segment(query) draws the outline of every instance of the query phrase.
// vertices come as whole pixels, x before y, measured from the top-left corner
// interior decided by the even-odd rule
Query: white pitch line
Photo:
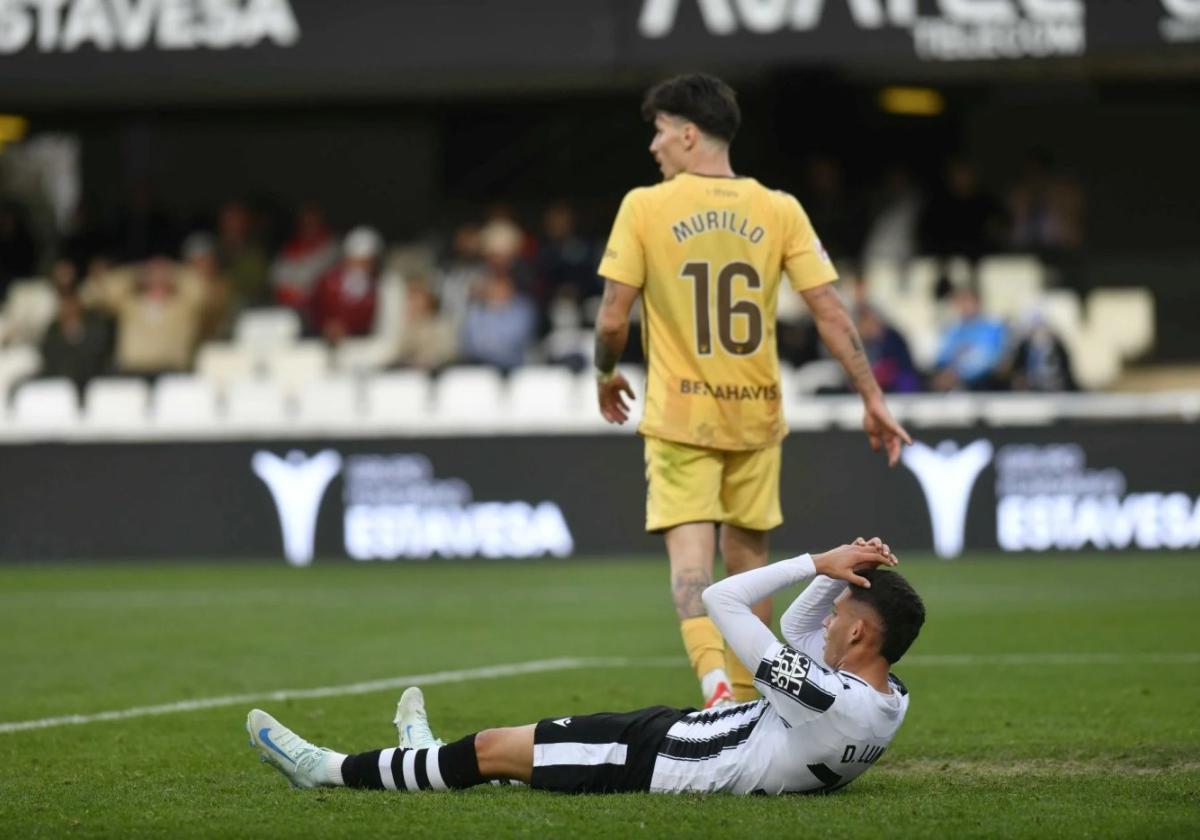
[[[565,657],[559,658],[402,676],[370,681],[305,689],[290,689],[185,700],[171,703],[86,714],[69,715],[32,720],[0,723],[0,734],[201,710],[271,701],[356,695],[420,685],[426,686],[586,668],[665,667],[680,665],[680,657],[639,658],[619,657]],[[1062,653],[998,654],[947,654],[913,655],[904,659],[901,665],[954,667],[988,665],[1034,665],[1047,666],[1135,664],[1200,664],[1200,652],[1148,654]]]
[[[355,695],[407,687],[411,685],[431,685],[491,679],[537,673],[588,668],[640,667],[678,664],[678,657],[633,659],[622,657],[565,657],[474,668],[409,675],[363,682],[305,689],[290,689],[185,700],[171,703],[86,714],[69,715],[33,720],[0,723],[0,734],[71,725],[78,725],[255,703],[259,702]]]

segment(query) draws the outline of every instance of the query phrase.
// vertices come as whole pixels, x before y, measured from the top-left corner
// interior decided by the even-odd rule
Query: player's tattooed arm
[[[626,346],[629,330],[629,314],[640,290],[611,280],[606,281],[600,308],[597,316],[595,338],[595,366],[600,373],[608,374],[614,370]]]
[[[849,313],[831,284],[826,284],[801,293],[811,311],[823,341],[846,372],[853,386],[865,400],[881,397],[881,390],[874,376],[860,336]]]

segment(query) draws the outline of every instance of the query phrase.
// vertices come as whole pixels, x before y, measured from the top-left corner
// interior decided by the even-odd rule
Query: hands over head
[[[831,578],[843,580],[865,588],[870,588],[870,582],[857,572],[884,566],[894,567],[900,561],[892,554],[889,546],[877,537],[867,540],[861,537],[848,544],[812,557],[817,572]]]

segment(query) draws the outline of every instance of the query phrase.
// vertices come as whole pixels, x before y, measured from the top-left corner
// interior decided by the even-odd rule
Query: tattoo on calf
[[[694,618],[706,615],[701,596],[703,592],[712,582],[711,575],[698,570],[690,570],[678,573],[672,576],[672,587],[674,604],[680,619]]]

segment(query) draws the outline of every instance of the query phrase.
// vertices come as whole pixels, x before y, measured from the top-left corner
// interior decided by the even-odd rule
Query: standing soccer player
[[[893,467],[909,435],[890,415],[851,318],[831,285],[837,274],[797,199],[734,173],[728,152],[741,121],[734,91],[721,80],[705,75],[684,75],[662,82],[647,93],[642,113],[656,127],[650,150],[664,175],[662,184],[630,191],[622,202],[599,271],[607,281],[596,325],[596,363],[600,411],[608,422],[625,423],[633,390],[616,366],[628,340],[630,308],[642,296],[642,335],[647,363],[645,406],[639,430],[645,441],[648,532],[664,532],[670,566],[673,597],[687,654],[699,678],[706,705],[754,699],[753,676],[726,646],[718,629],[706,615],[700,594],[711,584],[717,541],[729,575],[766,565],[769,531],[782,523],[779,494],[781,440],[785,435],[775,334],[776,303],[782,272],[806,301],[825,344],[842,365],[865,403],[864,428],[874,449],[884,448]],[[755,615],[770,623],[771,601],[755,604]]]

